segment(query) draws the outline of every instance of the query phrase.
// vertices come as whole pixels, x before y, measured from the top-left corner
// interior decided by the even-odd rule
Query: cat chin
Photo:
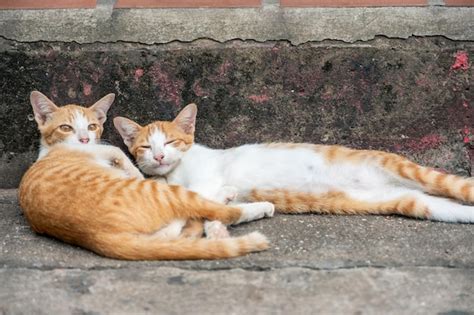
[[[163,176],[171,172],[174,167],[173,163],[168,165],[148,165],[144,167],[142,167],[142,171],[147,174],[150,175],[156,175]]]

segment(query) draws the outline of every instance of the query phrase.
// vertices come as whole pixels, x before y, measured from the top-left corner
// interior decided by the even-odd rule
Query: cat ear
[[[43,94],[38,91],[32,91],[30,95],[30,100],[33,110],[35,119],[39,125],[43,125],[54,111],[56,111],[58,108],[52,101]]]
[[[132,146],[135,140],[138,133],[141,129],[142,127],[138,124],[131,120],[123,117],[115,117],[113,120],[114,125],[117,130],[120,134],[125,144],[129,149]]]
[[[93,110],[94,110],[100,123],[102,124],[106,121],[106,117],[107,113],[115,98],[115,94],[111,93],[102,98],[89,108]]]
[[[197,108],[196,104],[192,103],[188,105],[183,109],[181,111],[173,121],[174,123],[178,125],[180,129],[182,129],[185,133],[190,134],[194,134],[195,129],[195,125],[197,112]]]

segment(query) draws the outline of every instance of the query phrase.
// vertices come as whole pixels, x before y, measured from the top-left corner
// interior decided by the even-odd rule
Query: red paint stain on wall
[[[227,73],[231,67],[232,65],[232,63],[226,60],[220,66],[218,72],[219,70],[219,76],[223,76],[227,75]]]
[[[466,145],[471,143],[471,138],[472,134],[470,129],[466,126],[465,125],[462,131],[463,139],[463,143],[466,144]]]
[[[96,83],[98,83],[99,82],[100,74],[96,72],[93,72],[91,76],[91,79]]]
[[[248,96],[248,100],[249,99],[257,103],[263,103],[269,101],[271,98],[268,96],[264,94],[260,95],[252,95]]]
[[[83,83],[82,86],[83,84],[83,93],[86,97],[87,96],[91,95],[92,91],[92,85],[91,85],[87,83]]]
[[[159,64],[154,64],[148,71],[154,84],[159,88],[160,92],[160,97],[172,101],[176,106],[180,106],[181,102],[181,92],[184,86],[184,81],[173,78],[170,74],[163,70]]]
[[[203,89],[201,85],[199,80],[198,80],[192,85],[192,89],[195,95],[199,97],[208,96],[209,96],[209,93]]]
[[[137,83],[144,74],[144,70],[140,68],[137,68],[134,73],[134,78]]]
[[[454,63],[451,67],[451,69],[456,70],[460,69],[465,70],[466,70],[469,68],[469,64],[468,55],[466,51],[458,51],[456,54]]]
[[[435,134],[431,134],[425,136],[418,140],[412,140],[407,143],[407,146],[411,149],[416,151],[420,151],[425,150],[436,148],[443,140],[443,138],[439,135]]]
[[[55,84],[54,85],[54,81],[53,84],[50,90],[50,95],[51,93],[52,98],[57,98],[58,96],[58,90]]]

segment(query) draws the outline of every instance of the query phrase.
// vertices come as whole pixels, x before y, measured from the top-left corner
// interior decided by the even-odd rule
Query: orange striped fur
[[[273,206],[267,202],[235,206],[227,206],[207,200],[181,186],[161,184],[153,180],[146,180],[120,149],[115,147],[95,144],[71,144],[57,136],[55,141],[44,140],[45,134],[60,135],[68,133],[63,139],[74,138],[77,130],[59,127],[65,124],[76,125],[70,118],[71,111],[88,113],[89,109],[74,104],[59,108],[39,92],[32,92],[32,101],[43,142],[48,145],[42,157],[32,165],[22,178],[19,188],[19,201],[27,219],[33,230],[88,249],[98,254],[113,258],[135,260],[180,259],[213,259],[233,257],[268,248],[268,240],[258,232],[234,238],[204,239],[199,221],[206,220],[218,220],[228,225],[273,214]],[[91,123],[101,124],[98,136],[100,135],[105,118],[91,108]],[[182,228],[174,222],[179,220],[190,221],[184,232],[186,237],[179,237]],[[172,228],[175,224],[179,228],[176,234]]]

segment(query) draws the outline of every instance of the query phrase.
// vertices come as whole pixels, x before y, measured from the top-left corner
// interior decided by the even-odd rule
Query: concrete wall
[[[388,150],[405,154],[422,163],[469,176],[474,162],[473,133],[474,106],[472,81],[474,67],[462,63],[474,53],[473,35],[474,9],[434,7],[421,8],[285,9],[270,4],[258,9],[213,10],[205,9],[173,10],[114,10],[105,0],[96,10],[0,11],[0,175],[0,188],[17,186],[22,173],[35,158],[39,138],[28,101],[29,92],[37,88],[59,104],[75,103],[90,104],[107,93],[114,92],[118,96],[109,116],[122,115],[146,123],[156,119],[171,119],[184,104],[195,102],[199,105],[197,141],[216,147],[224,147],[258,141],[303,141]],[[108,120],[105,138],[114,144],[121,143]]]

